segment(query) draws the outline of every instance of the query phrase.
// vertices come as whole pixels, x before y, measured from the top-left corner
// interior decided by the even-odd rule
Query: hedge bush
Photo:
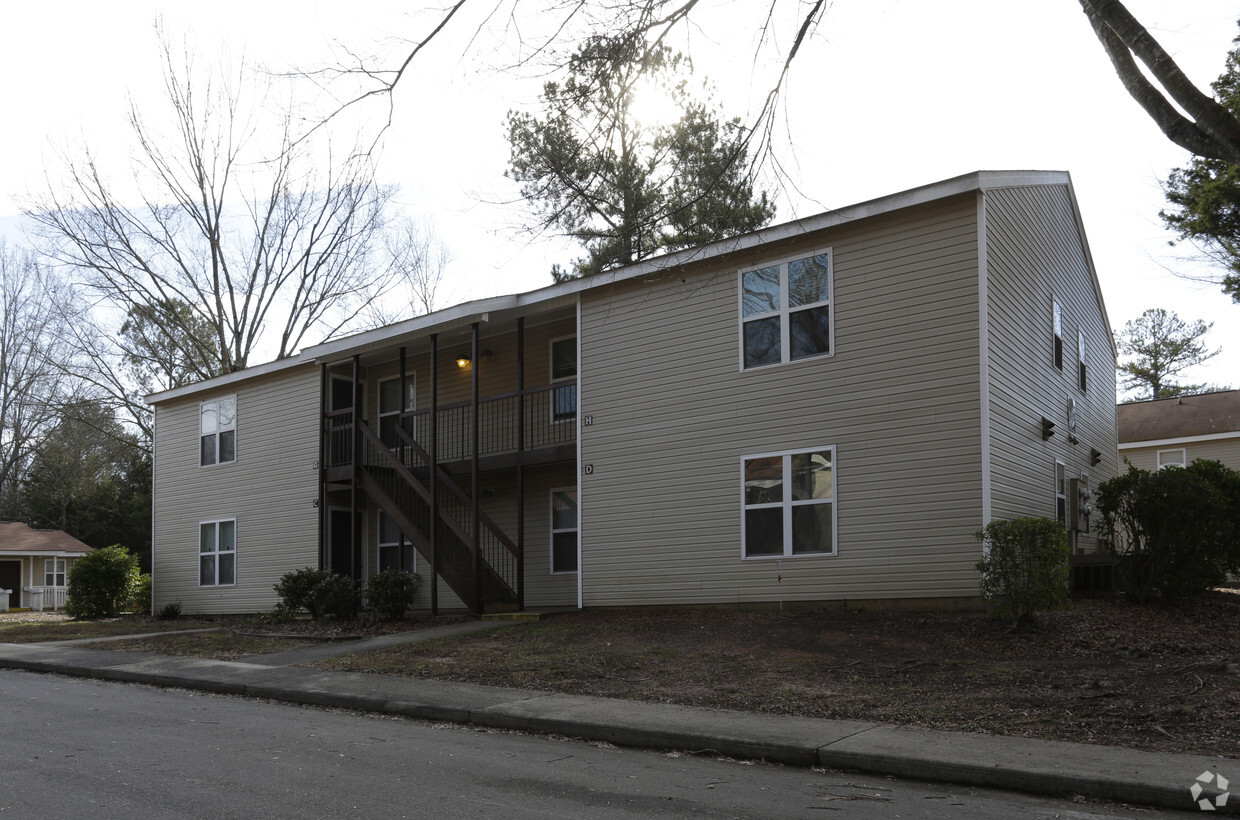
[[[1012,520],[993,521],[975,535],[985,545],[986,553],[976,566],[982,575],[979,590],[995,615],[1008,621],[1015,631],[1034,627],[1036,611],[1069,608],[1069,563],[1070,549],[1065,529],[1061,523],[1051,519],[1026,517]]]
[[[65,612],[72,617],[86,619],[112,617],[116,615],[119,608],[130,601],[139,584],[139,560],[121,545],[115,545],[94,550],[77,559],[69,572]]]
[[[1127,472],[1098,485],[1096,506],[1102,517],[1102,531],[1115,555],[1121,588],[1130,597],[1140,602],[1169,601],[1198,594],[1223,583],[1229,573],[1240,569],[1240,474],[1216,461],[1196,460],[1186,467],[1168,467],[1152,472],[1130,466]]]
[[[400,620],[412,605],[420,578],[416,573],[393,569],[380,571],[370,579],[367,589],[367,598],[370,608],[385,620]]]
[[[356,618],[360,592],[358,584],[346,576],[327,570],[306,568],[285,573],[274,587],[281,600],[277,607],[276,615],[281,616],[304,610],[316,621],[326,616],[341,618]]]

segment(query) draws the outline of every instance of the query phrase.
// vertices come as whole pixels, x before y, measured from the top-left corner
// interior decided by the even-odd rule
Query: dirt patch
[[[1043,615],[1039,632],[1016,636],[983,614],[967,612],[915,613],[825,610],[787,612],[586,610],[525,625],[318,662],[318,667],[730,709],[1116,745],[1149,750],[1234,756],[1240,748],[1240,594],[1217,592],[1175,607],[1140,607],[1121,600],[1081,600],[1073,611]]]

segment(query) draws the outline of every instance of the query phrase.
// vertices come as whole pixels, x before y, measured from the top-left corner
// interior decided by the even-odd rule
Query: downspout
[[[319,569],[330,568],[327,552],[328,548],[325,538],[325,525],[326,507],[325,490],[328,448],[327,441],[330,434],[330,422],[327,415],[329,407],[328,397],[330,384],[327,366],[324,362],[320,367],[321,371],[320,386],[320,424],[318,472],[318,494],[316,503],[318,508],[318,547]]]
[[[439,553],[437,547],[438,515],[437,490],[438,450],[437,399],[437,359],[438,343],[437,334],[430,334],[430,379],[429,442],[428,453],[430,462],[429,479],[430,506],[428,518],[429,524],[429,547],[431,555],[431,614],[435,617],[438,613],[437,585],[439,574]]]
[[[474,543],[473,573],[474,595],[477,612],[481,614],[483,610],[482,589],[482,546],[481,541],[478,499],[479,491],[479,376],[480,364],[478,352],[479,323],[475,322],[471,326],[471,359],[472,365],[471,388],[471,492],[470,512],[472,524],[471,533]]]
[[[525,611],[524,581],[525,561],[524,539],[525,533],[525,495],[524,472],[525,430],[525,386],[524,363],[524,317],[517,317],[517,494],[517,585],[518,611]]]
[[[361,458],[361,446],[362,442],[360,428],[361,397],[360,378],[360,356],[355,354],[352,359],[352,389],[353,405],[351,417],[352,436],[353,440],[351,496],[351,528],[350,577],[354,580],[359,580],[360,565],[361,531],[359,512],[358,486],[360,482]]]
[[[403,416],[406,410],[407,368],[406,349],[403,345],[399,350],[399,387],[397,425],[403,427]],[[398,528],[400,533],[398,541],[398,567],[402,572],[410,568],[405,567],[404,552],[406,539],[403,529]],[[403,465],[406,461],[403,453],[406,449],[402,443],[401,447],[402,455],[400,460]],[[395,441],[400,441],[399,435]]]
[[[149,614],[154,617],[156,611],[155,606],[156,594],[155,590],[156,576],[155,570],[156,520],[157,497],[156,492],[157,483],[156,478],[156,469],[155,446],[156,439],[155,432],[158,427],[158,405],[153,405],[151,453],[152,499],[150,516],[151,524],[151,610]]]

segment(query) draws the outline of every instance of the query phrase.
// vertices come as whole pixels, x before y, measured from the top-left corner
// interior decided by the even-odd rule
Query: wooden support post
[[[329,452],[330,420],[327,414],[330,408],[330,378],[326,364],[321,364],[320,385],[320,438],[319,442],[317,516],[319,555],[319,569],[330,568],[329,546],[326,541],[325,535],[326,499],[325,494],[327,456]]]
[[[407,372],[406,349],[403,345],[399,350],[399,380],[398,413],[396,417],[397,426],[403,428],[403,416],[406,409],[406,388]],[[406,539],[403,529],[398,528],[400,533],[398,541],[398,557],[397,566],[402,571],[406,571],[412,568],[406,566],[404,558]],[[402,443],[399,447],[401,464],[405,464],[406,460],[405,456],[406,448]],[[400,442],[401,440],[398,434],[394,442]],[[406,510],[405,513],[411,513],[411,510]]]

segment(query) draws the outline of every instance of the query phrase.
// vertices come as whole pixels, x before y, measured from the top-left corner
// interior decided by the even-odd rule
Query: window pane
[[[214,524],[205,524],[200,526],[200,552],[204,553],[215,552],[216,548],[216,528]]]
[[[399,529],[393,520],[385,512],[379,511],[379,542],[382,544],[397,544],[401,539],[401,534]]]
[[[831,552],[833,548],[832,517],[832,504],[828,502],[794,506],[792,510],[793,530],[793,539],[792,550],[793,554],[817,553]]]
[[[215,554],[200,556],[200,585],[206,586],[215,585]]]
[[[204,466],[216,464],[215,434],[201,436],[200,445],[200,464]]]
[[[1053,303],[1053,335],[1056,337],[1062,337],[1061,326],[1061,313],[1059,304],[1056,302]]]
[[[558,388],[553,391],[553,419],[557,421],[575,418],[577,407],[577,393],[576,384]]]
[[[790,342],[790,355],[793,360],[830,352],[830,337],[829,332],[830,306],[823,306],[791,313],[789,317],[791,337]]]
[[[219,572],[218,583],[222,585],[230,585],[235,583],[235,569],[236,557],[234,553],[228,553],[219,555]]]
[[[825,254],[794,261],[789,264],[789,307],[792,308],[829,301],[828,255]]]
[[[744,367],[751,367],[777,363],[781,361],[780,320],[778,316],[750,321],[744,324]]]
[[[235,430],[226,430],[219,433],[220,438],[219,442],[220,446],[219,459],[220,463],[225,463],[235,461],[235,438],[236,434]]]
[[[570,532],[554,533],[552,537],[552,572],[575,572],[577,568],[577,531],[568,531]]]
[[[216,432],[218,421],[217,404],[214,402],[202,404],[200,411],[200,434],[207,434]]]
[[[569,378],[577,375],[577,362],[576,337],[554,341],[551,345],[552,367],[552,379]]]
[[[411,374],[406,377],[406,392],[405,405],[404,409],[408,411],[416,410],[416,380],[415,375]]]
[[[780,269],[776,266],[742,273],[742,300],[743,316],[748,316],[768,313],[780,309]]]
[[[783,459],[779,456],[768,457],[746,460],[745,465],[745,505],[783,502]]]
[[[380,413],[393,413],[399,411],[400,394],[399,383],[399,379],[390,379],[379,383],[379,395]]]
[[[552,530],[567,530],[576,529],[578,525],[577,495],[576,491],[554,491],[552,495]]]
[[[235,522],[231,521],[219,522],[219,551],[223,552],[235,550]]]
[[[390,547],[380,547],[379,552],[379,570],[382,571],[396,569],[401,569],[398,565],[399,551],[399,546],[394,546]]]
[[[783,507],[772,508],[752,509],[745,511],[745,556],[770,555],[783,555]]]
[[[792,478],[792,500],[796,501],[833,498],[831,452],[823,452],[799,453],[791,456]]]
[[[236,399],[234,397],[219,400],[219,423],[220,429],[230,429],[235,427],[236,409]]]

